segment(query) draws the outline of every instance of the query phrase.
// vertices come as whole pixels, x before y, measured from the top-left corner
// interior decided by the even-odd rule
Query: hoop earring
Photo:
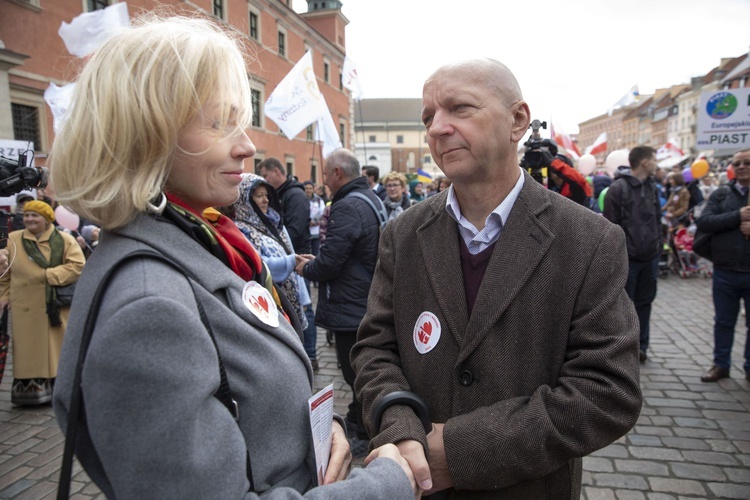
[[[160,192],[158,202],[157,202],[157,198],[147,201],[146,206],[147,211],[154,214],[158,215],[162,214],[167,204],[167,199],[163,192]],[[157,204],[154,204],[155,201]]]

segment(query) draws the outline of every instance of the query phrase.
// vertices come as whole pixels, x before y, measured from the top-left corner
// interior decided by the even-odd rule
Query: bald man
[[[623,436],[636,422],[640,408],[637,316],[625,292],[628,264],[623,230],[591,211],[544,188],[518,167],[517,146],[526,133],[532,116],[515,78],[508,68],[495,60],[473,60],[439,68],[424,84],[422,116],[432,156],[453,185],[449,189],[418,204],[387,225],[380,240],[379,256],[366,311],[351,358],[357,375],[355,386],[374,446],[395,442],[409,462],[428,498],[472,499],[579,498],[581,486],[581,458]],[[379,428],[374,428],[371,412],[378,401],[394,391],[412,391],[427,404],[432,425],[428,434],[412,408],[396,403],[385,410]]]

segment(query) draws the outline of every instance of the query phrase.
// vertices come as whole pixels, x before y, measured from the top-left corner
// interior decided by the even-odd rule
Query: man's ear
[[[517,143],[521,141],[525,135],[531,121],[530,116],[530,110],[528,104],[524,101],[519,101],[512,106],[511,109],[513,120],[513,124],[511,132],[511,138],[514,143]]]

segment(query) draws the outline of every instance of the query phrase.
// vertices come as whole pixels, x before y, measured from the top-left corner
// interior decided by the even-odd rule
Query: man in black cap
[[[33,201],[35,199],[28,193],[20,193],[16,195],[16,208],[13,217],[11,221],[11,231],[20,230],[24,229],[23,218],[23,208],[25,204],[29,201]]]

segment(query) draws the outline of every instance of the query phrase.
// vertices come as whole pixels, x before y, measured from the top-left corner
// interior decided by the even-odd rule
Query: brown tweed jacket
[[[635,423],[640,410],[637,316],[624,290],[628,264],[623,231],[602,217],[547,190],[526,175],[525,182],[493,251],[471,317],[467,312],[459,253],[459,236],[456,223],[445,211],[446,192],[415,205],[387,226],[380,240],[379,261],[369,296],[368,309],[351,356],[357,375],[355,390],[362,403],[374,446],[416,438],[426,447],[425,434],[412,409],[397,405],[386,411],[379,431],[372,428],[370,417],[374,401],[396,390],[414,391],[429,404],[432,422],[443,423],[446,454],[455,489],[449,491],[449,498],[464,499],[579,498],[581,485],[581,458],[623,436]],[[416,321],[425,310],[434,314],[441,327],[440,339],[431,351],[421,355],[416,348]]]

